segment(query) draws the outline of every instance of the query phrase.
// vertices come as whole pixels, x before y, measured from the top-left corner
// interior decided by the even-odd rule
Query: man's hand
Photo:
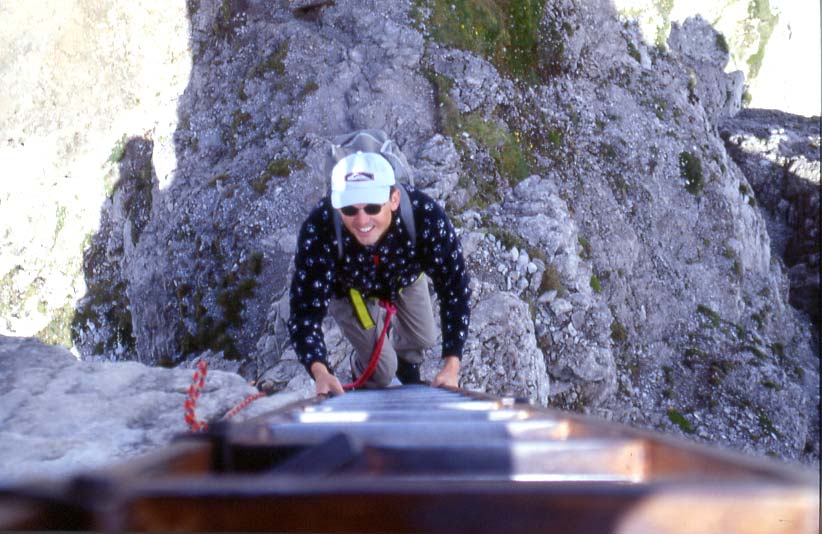
[[[457,356],[447,356],[443,358],[444,362],[442,368],[432,381],[430,386],[437,387],[444,386],[457,388],[459,380],[460,360]]]
[[[319,362],[315,362],[310,367],[311,373],[315,380],[316,392],[317,395],[336,394],[343,394],[344,392],[341,384],[337,378],[331,374],[325,364]]]

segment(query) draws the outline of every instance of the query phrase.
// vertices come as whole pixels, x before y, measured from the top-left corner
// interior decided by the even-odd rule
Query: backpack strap
[[[408,192],[404,185],[399,182],[395,184],[399,189],[401,194],[399,211],[403,222],[407,232],[408,233],[413,247],[416,247],[416,227],[414,217],[413,209]]]
[[[408,192],[404,185],[396,182],[395,186],[400,190],[400,205],[399,210],[401,219],[408,234],[413,247],[416,247],[416,229],[413,209]],[[338,211],[332,208],[332,218],[337,246],[337,261],[341,260],[343,256],[342,219]]]
[[[337,210],[332,208],[332,219],[337,245],[337,261],[341,260],[343,256],[342,224],[341,216]]]

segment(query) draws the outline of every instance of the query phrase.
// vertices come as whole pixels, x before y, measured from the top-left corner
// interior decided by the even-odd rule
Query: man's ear
[[[389,200],[391,204],[391,211],[395,211],[399,208],[400,202],[400,197],[401,193],[399,188],[394,188],[391,193]]]

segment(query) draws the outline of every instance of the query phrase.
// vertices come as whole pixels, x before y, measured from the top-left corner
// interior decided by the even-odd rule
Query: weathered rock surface
[[[467,342],[467,348],[463,363],[465,370],[461,376],[461,387],[472,390],[485,392],[499,396],[510,396],[522,398],[544,405],[548,402],[550,386],[542,354],[537,345],[532,323],[528,318],[528,305],[513,294],[494,291],[479,298],[472,308],[471,336]],[[438,369],[438,362],[429,360],[431,371],[423,374],[432,376]],[[482,296],[482,288],[478,291]]]
[[[820,232],[820,119],[786,114],[775,110],[745,110],[739,114],[722,122],[719,130],[731,156],[747,176],[755,195],[751,197],[751,202],[758,202],[768,226],[773,254],[784,261],[790,280],[790,304],[810,315],[818,330],[822,325],[822,304],[820,300],[820,251],[822,247]]]
[[[183,404],[193,375],[192,369],[164,369],[151,367],[135,362],[98,363],[80,362],[64,348],[46,345],[33,339],[0,336],[0,453],[4,460],[0,469],[0,481],[6,483],[30,478],[63,476],[123,461],[166,445],[177,435],[188,431],[184,422]],[[198,420],[218,420],[247,396],[258,391],[237,374],[214,370],[209,372],[195,411]],[[298,394],[288,393],[257,400],[234,416],[239,421],[300,399]]]
[[[328,187],[318,171],[327,136],[359,127],[383,128],[396,138],[416,171],[419,185],[444,204],[458,227],[475,288],[474,315],[463,375],[466,386],[494,393],[513,394],[561,408],[583,411],[761,454],[814,461],[818,454],[819,367],[811,321],[788,302],[792,280],[773,251],[771,229],[758,203],[757,178],[730,156],[717,127],[740,108],[740,77],[723,73],[728,58],[715,31],[699,18],[677,24],[667,49],[646,44],[637,25],[620,22],[610,2],[563,0],[529,3],[522,17],[469,3],[459,11],[441,3],[355,1],[303,3],[291,9],[281,2],[202,0],[188,3],[191,69],[188,85],[174,96],[177,116],[172,137],[146,134],[151,127],[131,128],[108,171],[118,176],[98,213],[100,226],[83,247],[86,293],[73,314],[71,339],[86,360],[133,359],[145,364],[189,365],[200,357],[271,390],[309,394],[312,387],[286,340],[287,289],[298,224]],[[39,307],[27,284],[39,276],[25,261],[34,256],[8,225],[3,249],[0,297],[25,304],[2,310],[7,331]],[[42,126],[48,113],[31,106],[15,113],[13,153]],[[349,347],[330,320],[326,330],[333,366],[346,377]],[[487,14],[504,27],[490,47],[478,37]],[[431,378],[440,356],[434,350],[425,361],[424,376]],[[781,196],[798,214],[800,195]],[[4,208],[16,196],[0,196]]]
[[[699,16],[685,20],[682,25],[673,22],[668,39],[668,44],[673,54],[678,56],[684,65],[688,68],[689,80],[690,98],[698,100],[709,116],[712,123],[716,123],[726,116],[733,116],[740,111],[745,77],[741,70],[727,74],[723,71],[730,59],[729,51],[718,44],[722,38],[720,33]]]

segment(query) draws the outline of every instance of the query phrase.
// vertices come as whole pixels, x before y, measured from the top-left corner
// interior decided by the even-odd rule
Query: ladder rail
[[[72,518],[72,526],[96,530],[349,531],[452,532],[458,519],[460,530],[527,532],[548,529],[619,532],[652,526],[655,532],[711,531],[804,533],[817,531],[818,480],[807,471],[778,462],[758,459],[598,419],[463,390],[404,386],[303,400],[243,422],[213,424],[206,433],[181,435],[169,448],[122,465],[89,473],[58,485],[30,487],[0,497],[0,529],[31,525],[32,514],[25,515],[27,523],[3,515],[3,510],[37,510],[39,528],[67,528],[63,518]],[[693,510],[683,520],[681,510]]]

